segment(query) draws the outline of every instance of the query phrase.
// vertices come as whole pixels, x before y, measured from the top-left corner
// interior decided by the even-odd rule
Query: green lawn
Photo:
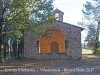
[[[83,49],[82,50],[82,54],[93,54],[93,50]]]

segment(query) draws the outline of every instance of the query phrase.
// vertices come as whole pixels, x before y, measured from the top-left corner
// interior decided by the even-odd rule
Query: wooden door
[[[52,52],[58,52],[59,50],[58,51],[59,47],[57,42],[52,42],[50,46],[51,53]]]

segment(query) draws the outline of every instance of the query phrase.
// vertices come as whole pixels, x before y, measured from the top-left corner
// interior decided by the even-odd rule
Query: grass
[[[82,54],[93,54],[93,50],[86,49],[82,49]]]
[[[98,54],[100,54],[100,46],[98,49]]]

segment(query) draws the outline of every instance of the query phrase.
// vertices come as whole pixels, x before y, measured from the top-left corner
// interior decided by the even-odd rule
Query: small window
[[[55,15],[56,20],[59,20],[59,14],[57,12]]]

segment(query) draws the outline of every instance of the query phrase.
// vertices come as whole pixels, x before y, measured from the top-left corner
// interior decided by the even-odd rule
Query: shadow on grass
[[[31,68],[39,68],[37,69],[42,68],[47,68],[51,69],[52,68],[57,68],[55,69],[59,68],[62,69],[66,68],[70,69],[77,68],[81,68],[79,69],[83,68],[84,69],[89,68],[93,68],[96,70],[92,72],[89,73],[92,73],[88,75],[99,75],[100,69],[100,58],[94,55],[83,55],[83,59],[81,60],[37,60],[27,59],[23,59],[20,61],[16,59],[16,60],[7,61],[3,66],[0,66],[0,75],[7,75],[9,74],[5,73],[5,69],[13,69],[24,68],[28,68],[26,69]],[[57,73],[55,71],[55,74],[50,74],[53,75],[78,75],[77,73],[75,74],[71,73],[73,72],[65,72],[64,71]],[[13,74],[12,73],[12,72],[8,75],[15,75]],[[42,75],[41,71],[40,73],[36,74],[39,75],[41,74]],[[82,75],[80,71],[79,75],[81,75]],[[25,75],[29,75],[27,74],[29,73],[25,74]],[[23,73],[19,74],[22,75],[22,74]],[[34,74],[29,74],[32,75]],[[43,74],[46,75],[48,74]],[[83,74],[86,75],[88,74]],[[36,75],[35,73],[34,75]],[[96,74],[97,73],[99,74]]]

